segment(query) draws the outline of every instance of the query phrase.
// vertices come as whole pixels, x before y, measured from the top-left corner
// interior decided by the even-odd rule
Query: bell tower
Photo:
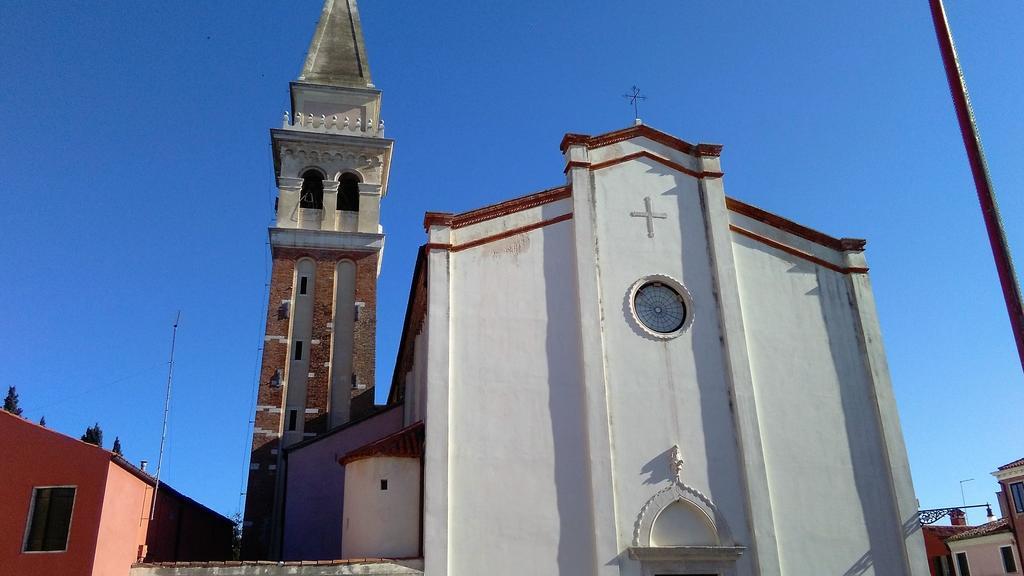
[[[275,221],[269,232],[273,263],[243,527],[243,559],[275,559],[279,554],[283,485],[282,450],[359,417],[373,407],[376,289],[384,237],[379,221],[381,200],[386,196],[393,141],[384,137],[384,125],[380,118],[381,93],[372,82],[355,0],[326,0],[300,76],[290,84],[291,109],[285,112],[281,128],[270,130],[278,192]]]

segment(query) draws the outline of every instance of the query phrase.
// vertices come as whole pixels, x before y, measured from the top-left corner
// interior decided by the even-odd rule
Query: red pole
[[[998,209],[994,189],[992,185],[969,97],[958,60],[943,5],[941,0],[929,0],[934,25],[941,52],[950,90],[971,169],[1012,328],[1022,368],[1024,370],[1024,307],[1022,307],[1020,291]]]

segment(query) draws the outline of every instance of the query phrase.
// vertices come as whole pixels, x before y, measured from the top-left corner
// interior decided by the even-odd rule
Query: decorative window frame
[[[633,324],[647,336],[660,340],[668,340],[676,338],[688,330],[693,322],[696,312],[691,294],[685,286],[679,280],[664,274],[649,274],[639,279],[630,286],[626,298],[626,306]],[[681,326],[674,331],[666,333],[658,332],[646,326],[637,314],[635,300],[637,293],[643,286],[656,282],[664,284],[675,290],[682,298],[685,308],[685,317]]]
[[[632,546],[628,549],[629,557],[641,563],[643,576],[654,576],[665,573],[686,574],[715,574],[719,576],[736,576],[736,561],[747,548],[736,543],[725,517],[709,497],[682,481],[683,462],[677,445],[671,452],[674,477],[671,484],[652,495],[641,508],[634,525]],[[690,505],[704,514],[716,535],[717,545],[673,546],[652,546],[651,539],[653,528],[659,516],[670,506],[680,501]]]
[[[654,521],[671,505],[681,501],[691,505],[703,512],[715,533],[715,538],[720,546],[730,546],[734,544],[732,533],[718,509],[709,498],[696,489],[680,482],[673,482],[672,484],[660,490],[650,497],[640,510],[633,528],[633,546],[651,548],[651,532],[654,528]]]

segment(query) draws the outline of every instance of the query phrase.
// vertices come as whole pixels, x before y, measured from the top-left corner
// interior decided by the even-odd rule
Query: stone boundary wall
[[[410,560],[382,561],[356,561],[350,560],[286,562],[257,561],[213,562],[146,563],[133,566],[129,576],[346,576],[350,575],[383,576],[422,576],[423,560]]]

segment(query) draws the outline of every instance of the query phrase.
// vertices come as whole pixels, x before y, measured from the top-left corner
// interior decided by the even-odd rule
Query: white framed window
[[[287,422],[286,431],[296,431],[298,428],[298,410],[295,408],[289,408],[287,414]]]
[[[53,486],[51,487],[37,487],[33,488],[32,501],[29,510],[23,552],[65,552],[67,547],[76,491],[76,486]]]
[[[967,553],[962,551],[955,553],[955,563],[958,576],[971,576]]]
[[[1012,546],[1008,545],[1000,546],[1000,553],[1003,566],[1005,573],[1010,574],[1017,572],[1016,560],[1013,551]]]

